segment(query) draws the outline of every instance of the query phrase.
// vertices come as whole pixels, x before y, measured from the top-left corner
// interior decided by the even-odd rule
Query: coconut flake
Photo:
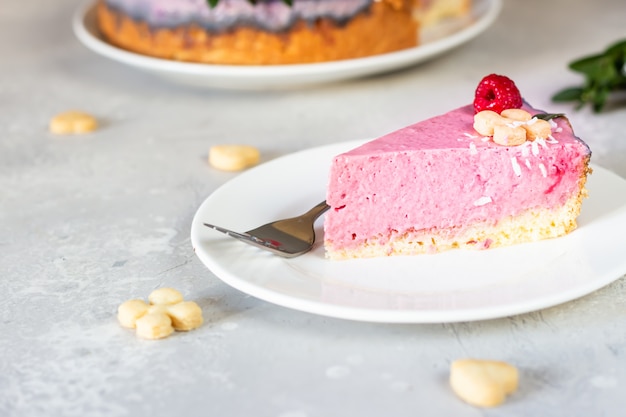
[[[529,156],[530,152],[530,150],[531,142],[527,141],[521,145],[521,153],[523,157],[525,157]]]
[[[530,159],[525,159],[525,164],[528,169],[531,169],[531,164],[529,160]]]
[[[549,148],[548,147],[544,138],[537,138],[535,141],[542,147],[545,149]]]
[[[473,205],[479,207],[477,206],[482,206],[488,204],[492,202],[492,198],[488,196],[483,196],[474,201]]]
[[[520,165],[519,164],[516,157],[514,156],[515,157],[511,157],[511,165],[512,163],[513,170],[516,176],[521,177],[522,174]]]
[[[550,118],[549,122],[551,126],[551,129],[556,132],[561,132],[562,130],[562,128],[558,126],[558,125],[555,120],[551,119]]]
[[[531,149],[532,153],[534,156],[538,156],[539,154],[539,147],[537,142],[536,140],[531,142]]]
[[[540,172],[541,170],[542,175],[544,178],[547,177],[547,171],[545,165],[542,163],[540,163],[539,166]]]
[[[487,142],[491,140],[491,137],[487,136],[485,136],[481,138],[482,143],[483,142]]]
[[[467,137],[470,138],[477,138],[478,136],[471,134],[467,132],[462,133]]]
[[[512,122],[506,123],[506,126],[513,128],[514,128],[525,125],[527,123],[523,121],[514,121]]]
[[[550,134],[546,140],[547,143],[554,144],[558,144],[559,142],[551,135]]]
[[[469,151],[471,155],[476,155],[478,152],[476,146],[473,142],[470,142],[469,147]]]
[[[534,124],[538,121],[538,118],[536,117],[532,117],[531,119],[526,122],[526,125],[530,126]]]
[[[550,118],[549,122],[552,130],[559,132],[563,131],[562,130],[562,128],[558,126],[558,125],[555,120],[551,119]]]

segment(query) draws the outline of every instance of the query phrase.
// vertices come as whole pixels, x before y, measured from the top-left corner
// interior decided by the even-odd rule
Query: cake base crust
[[[489,222],[476,223],[458,228],[449,228],[426,230],[392,231],[385,235],[380,235],[368,238],[364,243],[354,247],[335,249],[332,241],[325,240],[326,257],[335,260],[402,255],[430,254],[456,248],[471,249],[486,249],[538,241],[563,236],[574,230],[577,226],[576,219],[580,213],[582,201],[587,195],[585,187],[587,175],[590,172],[586,160],[584,173],[580,178],[580,191],[561,206],[555,209],[537,208],[529,209],[517,215],[504,218],[495,223]]]
[[[327,18],[318,20],[312,25],[300,20],[287,32],[275,33],[249,27],[239,27],[223,33],[212,33],[197,25],[172,28],[154,28],[143,22],[136,21],[106,5],[104,1],[99,2],[97,8],[98,27],[108,41],[122,48],[142,54],[167,59],[215,64],[242,65],[263,65],[309,63],[350,59],[391,52],[416,46],[418,42],[418,25],[412,14],[412,2],[400,0],[383,0],[372,4],[369,10],[358,15],[342,26]]]

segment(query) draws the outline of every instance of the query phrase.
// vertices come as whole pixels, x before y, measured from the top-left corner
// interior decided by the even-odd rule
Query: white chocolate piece
[[[503,117],[517,121],[528,121],[532,119],[532,115],[528,112],[522,109],[505,109],[500,113],[502,117]]]
[[[160,313],[150,313],[143,316],[136,321],[136,332],[137,336],[147,339],[160,339],[171,335],[174,330],[171,319],[168,315]]]
[[[221,170],[230,171],[238,171],[258,164],[260,157],[260,153],[258,149],[252,146],[246,145],[215,145],[210,148],[209,153],[209,163],[214,167]]]
[[[52,117],[49,123],[49,129],[51,133],[63,135],[68,134],[81,134],[91,132],[97,129],[98,125],[96,118],[89,114],[78,111],[68,111],[56,115]]]
[[[494,127],[493,141],[498,144],[506,146],[515,146],[523,144],[526,140],[526,131],[523,127],[517,126],[503,125],[499,125]]]
[[[147,313],[149,307],[147,303],[142,300],[138,299],[132,299],[134,300],[129,300],[121,304],[118,308],[118,315],[117,315],[119,323],[124,327],[131,328],[135,328],[137,319],[138,319]]]
[[[178,303],[183,301],[183,297],[181,293],[177,290],[172,288],[159,288],[151,292],[149,296],[150,305],[151,304],[155,305],[162,304],[168,305]]]
[[[538,138],[545,139],[549,137],[552,133],[550,124],[548,121],[534,118],[522,126],[526,131],[527,136],[528,140],[534,140]]]
[[[174,329],[178,331],[188,331],[197,328],[202,325],[203,321],[202,310],[194,301],[185,301],[176,304],[167,306],[167,313],[171,318]]]
[[[482,407],[494,407],[501,404],[505,401],[507,395],[517,391],[519,377],[517,368],[505,362],[485,360],[469,359],[456,360],[451,364],[450,383],[453,390],[462,400],[472,405]]]

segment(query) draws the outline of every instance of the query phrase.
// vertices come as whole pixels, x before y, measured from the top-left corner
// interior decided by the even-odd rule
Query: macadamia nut
[[[517,390],[519,377],[517,368],[507,363],[498,361],[471,359],[455,360],[451,365],[450,378],[450,383],[453,390],[462,400],[472,405],[482,407],[494,407],[503,403],[508,395]]]
[[[209,163],[214,167],[221,170],[230,171],[238,171],[258,164],[260,157],[260,153],[258,149],[252,146],[246,145],[217,145],[211,147],[209,151]]]
[[[527,121],[531,120],[532,116],[530,113],[522,109],[505,109],[500,113],[502,117],[503,117],[517,121]]]
[[[136,320],[138,319],[147,313],[149,307],[147,303],[142,300],[136,299],[132,299],[134,300],[129,300],[121,304],[118,308],[118,315],[117,315],[119,323],[124,327],[131,328],[136,328]]]
[[[98,125],[96,118],[89,114],[79,111],[68,111],[66,112],[60,113],[51,118],[49,125],[50,132],[56,134],[79,134],[91,132],[97,129]]]
[[[473,127],[478,133],[484,136],[493,136],[495,126],[504,124],[508,121],[501,116],[497,113],[493,111],[489,110],[484,110],[474,115],[474,123]]]
[[[167,307],[167,312],[171,319],[174,329],[178,331],[186,331],[194,329],[203,324],[202,310],[200,308],[194,301],[184,301]]]
[[[520,145],[526,141],[526,131],[523,127],[517,126],[503,125],[499,125],[494,128],[493,141],[498,144],[506,146],[515,146]]]
[[[549,122],[545,120],[535,118],[530,121],[522,126],[526,131],[527,138],[530,140],[534,140],[539,138],[544,139],[548,138],[551,134],[551,126]]]
[[[194,301],[184,301],[182,294],[173,288],[159,288],[149,295],[150,305],[141,299],[135,299],[124,302],[118,308],[118,319],[121,325],[128,328],[135,328],[137,336],[147,339],[159,339],[169,336],[174,330],[181,331],[188,331],[200,327],[203,323],[202,310]]]
[[[167,305],[172,304],[178,303],[183,301],[183,297],[181,293],[177,290],[172,288],[160,288],[151,292],[149,296],[149,302],[154,305],[163,304]]]
[[[174,329],[172,326],[172,322],[170,318],[167,314],[157,313],[148,313],[136,321],[136,330],[137,336],[147,339],[159,339],[164,338],[173,333]]]
[[[515,146],[520,145],[528,140],[532,141],[538,138],[547,139],[551,134],[551,126],[549,122],[532,116],[530,113],[522,109],[506,109],[499,114],[493,111],[487,110],[482,111],[475,114],[473,126],[478,133],[486,137],[493,136],[493,141],[498,144],[506,146]]]

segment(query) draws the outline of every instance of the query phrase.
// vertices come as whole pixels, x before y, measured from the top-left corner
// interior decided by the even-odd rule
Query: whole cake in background
[[[432,253],[455,248],[485,249],[563,236],[576,228],[585,189],[591,151],[583,141],[575,136],[567,118],[560,114],[546,114],[524,102],[515,84],[507,77],[491,74],[479,82],[473,103],[393,132],[335,157],[332,163],[327,191],[327,204],[332,208],[325,214],[324,239],[327,258],[339,259]]]
[[[445,16],[463,15],[469,12],[469,0],[431,0],[427,2],[416,0],[294,0],[290,6],[282,0],[259,0],[254,3],[247,0],[221,0],[212,8],[206,0],[98,0],[97,19],[99,30],[109,42],[130,51],[165,59],[216,64],[243,65],[262,65],[308,63],[357,58],[396,51],[416,46],[419,41],[420,18],[428,19],[429,24]]]

